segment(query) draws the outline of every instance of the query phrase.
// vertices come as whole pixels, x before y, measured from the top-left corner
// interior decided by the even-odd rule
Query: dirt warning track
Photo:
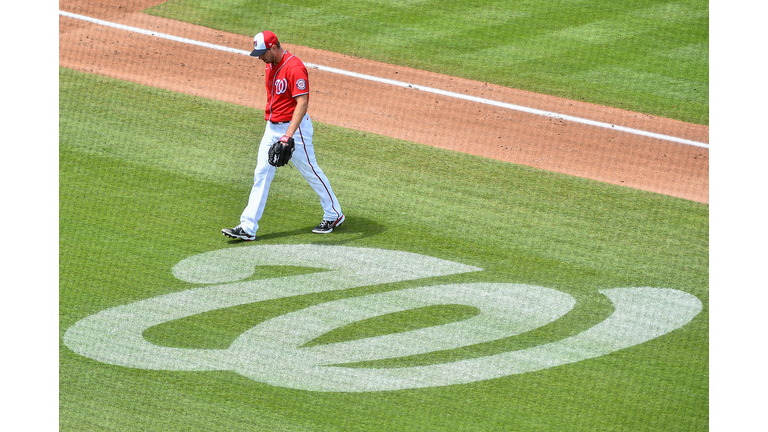
[[[533,114],[462,99],[310,68],[311,90],[309,114],[317,121],[543,169],[664,194],[704,203],[709,203],[709,148],[681,143],[594,126],[556,117]],[[266,101],[263,62],[245,55],[208,48],[61,16],[59,20],[59,66],[213,99],[263,109]],[[284,47],[305,62],[439,90],[481,98],[707,144],[710,140],[708,127],[529,92],[372,61],[284,43]],[[140,13],[160,0],[128,0],[106,4],[73,0],[60,2],[60,10],[137,28],[244,51],[252,47],[252,36],[237,35]]]

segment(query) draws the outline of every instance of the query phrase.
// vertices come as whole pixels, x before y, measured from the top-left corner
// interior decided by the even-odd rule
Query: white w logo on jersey
[[[275,81],[274,88],[276,96],[277,95],[282,94],[286,92],[288,86],[287,81],[285,78]]]

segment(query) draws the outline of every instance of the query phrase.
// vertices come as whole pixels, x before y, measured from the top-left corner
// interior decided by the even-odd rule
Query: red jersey
[[[309,94],[309,85],[307,69],[301,60],[286,51],[279,64],[275,65],[270,63],[266,65],[266,79],[267,101],[265,116],[265,120],[275,122],[291,121],[296,104],[295,97]]]

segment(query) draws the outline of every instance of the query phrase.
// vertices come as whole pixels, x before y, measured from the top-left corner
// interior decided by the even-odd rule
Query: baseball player
[[[291,161],[318,195],[324,213],[322,222],[311,231],[323,234],[331,232],[345,221],[345,216],[326,176],[317,164],[313,147],[313,125],[307,113],[310,89],[307,70],[302,61],[284,49],[273,32],[263,31],[254,36],[254,48],[250,55],[258,58],[266,64],[266,79],[267,101],[265,113],[266,128],[258,150],[257,163],[254,173],[254,182],[247,205],[240,216],[240,224],[233,228],[221,229],[224,236],[249,241],[255,239],[255,234],[259,227],[258,223],[264,211],[269,189],[277,168]]]

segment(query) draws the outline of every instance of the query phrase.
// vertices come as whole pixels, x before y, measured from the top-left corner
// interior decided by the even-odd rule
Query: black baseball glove
[[[281,167],[287,164],[290,160],[295,147],[295,143],[293,137],[283,136],[270,147],[268,154],[268,161],[270,165],[277,167]]]

